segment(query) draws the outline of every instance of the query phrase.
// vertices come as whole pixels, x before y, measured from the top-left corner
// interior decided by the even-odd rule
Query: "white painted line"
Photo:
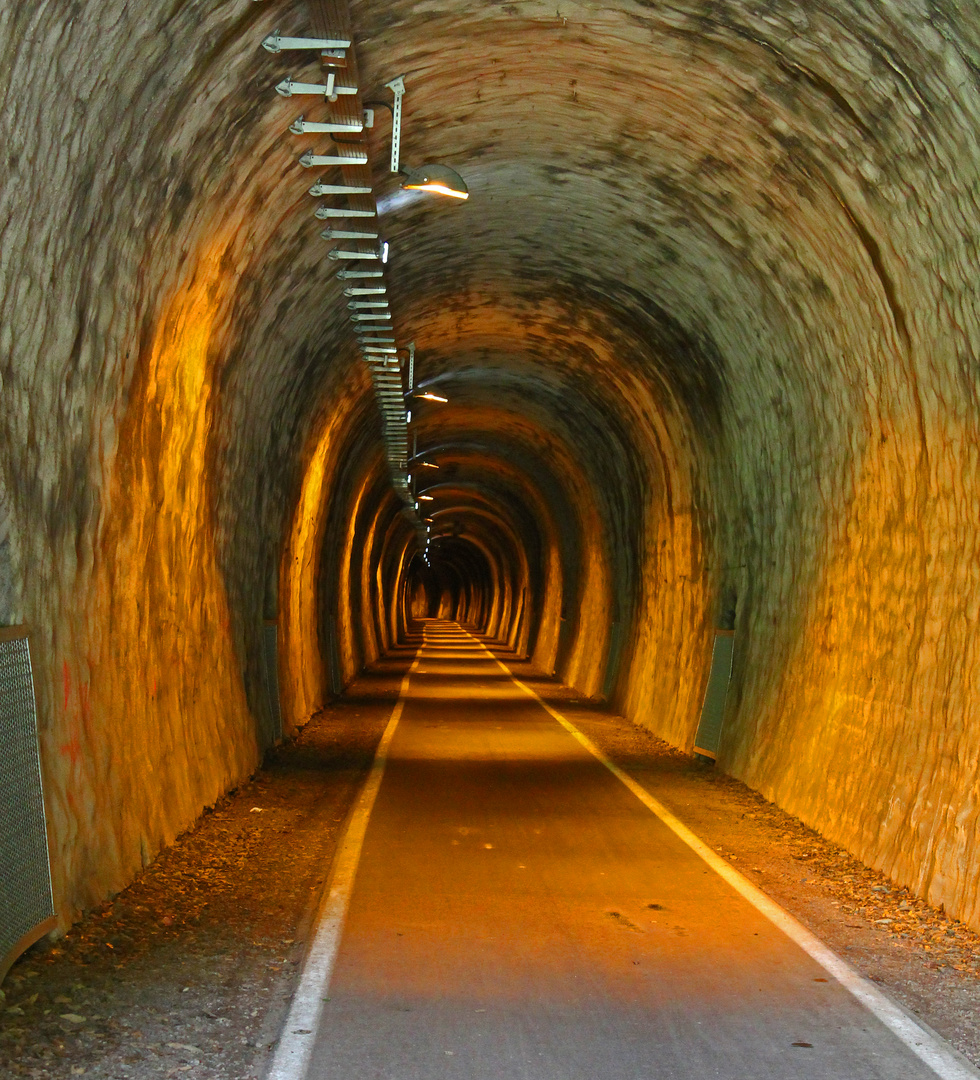
[[[273,1060],[266,1074],[266,1080],[305,1080],[309,1063],[340,942],[369,819],[383,778],[389,748],[403,711],[411,675],[417,670],[421,657],[421,648],[401,682],[399,696],[378,746],[372,765],[350,817],[346,831],[333,860],[330,880],[315,925],[314,935]]]
[[[510,671],[478,638],[470,634],[519,688],[536,701],[574,738],[628,788],[636,798],[709,866],[772,923],[782,931],[842,985],[890,1030],[942,1080],[978,1080],[980,1073],[968,1060],[940,1037],[917,1020],[856,971],[796,919],[718,855],[661,803],[603,753],[591,740]]]

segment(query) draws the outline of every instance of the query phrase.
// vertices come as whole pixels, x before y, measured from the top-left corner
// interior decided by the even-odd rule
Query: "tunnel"
[[[970,10],[951,3],[750,3],[745,0],[472,3],[312,0],[72,4],[41,0],[0,10],[4,81],[0,261],[0,624],[30,631],[55,916],[61,930],[126,885],[200,815],[427,618],[454,621],[686,753],[694,752],[718,632],[732,634],[732,663],[714,765],[929,902],[980,930],[978,609],[980,602],[980,319],[976,283],[980,222],[980,35]],[[462,177],[469,198],[448,198],[406,183],[435,164]]]

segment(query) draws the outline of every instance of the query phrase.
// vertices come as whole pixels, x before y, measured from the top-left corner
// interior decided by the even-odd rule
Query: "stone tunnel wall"
[[[978,458],[980,44],[969,16],[945,3],[587,5],[436,3],[393,0],[351,5],[366,88],[406,73],[405,160],[457,162],[473,197],[452,210],[391,198],[384,216],[399,334],[419,343],[419,376],[445,387],[452,401],[443,412],[419,408],[418,433],[457,470],[440,513],[469,527],[509,592],[480,599],[489,625],[511,640],[526,633],[536,658],[587,694],[606,697],[672,743],[691,747],[720,597],[737,595],[736,663],[719,764],[886,872],[980,927],[977,638]],[[0,201],[0,619],[32,626],[57,905],[63,922],[124,884],[208,804],[254,769],[264,744],[263,622],[278,618],[286,727],[302,724],[399,630],[413,542],[386,486],[368,380],[356,366],[335,265],[324,259],[289,124],[301,109],[271,91],[281,77],[316,69],[259,50],[265,32],[310,29],[303,7],[238,1],[141,6],[112,1],[99,5],[8,5],[1,13],[4,181]],[[522,589],[535,621],[525,630],[491,613],[519,610]]]

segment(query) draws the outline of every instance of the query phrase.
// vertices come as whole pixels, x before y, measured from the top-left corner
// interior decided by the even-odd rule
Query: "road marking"
[[[978,1080],[980,1073],[971,1063],[937,1034],[907,1012],[856,971],[789,913],[719,856],[668,809],[611,760],[582,732],[524,683],[475,636],[463,630],[472,637],[521,690],[534,699],[577,741],[631,791],[634,796],[715,872],[831,975],[872,1013],[942,1080]]]
[[[369,820],[383,777],[390,745],[404,709],[410,678],[418,668],[422,652],[420,648],[400,685],[399,696],[378,746],[372,765],[350,817],[344,836],[333,860],[330,879],[315,925],[314,935],[266,1080],[305,1080],[308,1067],[339,946]]]

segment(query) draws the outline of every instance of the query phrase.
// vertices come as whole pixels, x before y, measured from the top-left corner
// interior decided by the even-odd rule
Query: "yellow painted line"
[[[371,768],[348,820],[344,836],[333,860],[330,878],[315,924],[314,934],[272,1063],[266,1075],[266,1080],[302,1080],[306,1077],[322,1011],[336,959],[370,817],[383,777],[391,743],[404,709],[411,676],[420,667],[421,647],[401,682],[399,696],[378,746]]]
[[[586,750],[610,772],[671,831],[759,912],[791,939],[872,1013],[942,1080],[979,1080],[980,1072],[963,1056],[938,1035],[862,976],[801,923],[716,853],[665,806],[602,752],[586,735],[524,683],[475,636],[463,631],[473,638],[522,691],[537,702]]]

